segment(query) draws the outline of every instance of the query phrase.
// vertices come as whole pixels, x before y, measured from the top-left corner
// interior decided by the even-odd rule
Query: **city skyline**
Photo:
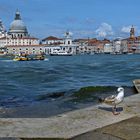
[[[56,1],[58,0],[29,0],[31,1],[23,0],[13,0],[7,1],[1,0],[0,13],[0,17],[7,30],[8,30],[11,22],[13,21],[16,10],[18,9],[21,13],[22,20],[24,21],[31,35],[41,38],[51,35],[62,37],[64,32],[67,30],[72,31],[75,38],[86,37],[95,38],[93,37],[102,38],[108,38],[125,37],[129,37],[130,28],[133,24],[136,29],[136,35],[140,35],[140,24],[139,26],[140,20],[140,12],[139,7],[140,1],[136,0],[134,2],[126,0],[122,0],[113,1],[109,0],[105,1],[101,0],[73,0],[69,1],[63,0]]]

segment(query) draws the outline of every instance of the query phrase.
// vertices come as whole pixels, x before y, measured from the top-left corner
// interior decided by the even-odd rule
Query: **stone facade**
[[[31,36],[28,33],[27,27],[25,25],[21,18],[20,13],[19,11],[16,11],[14,20],[11,24],[8,32],[3,32],[3,34],[0,33],[0,47],[2,48],[6,48],[8,54],[20,54],[18,53],[23,52],[29,54],[38,54],[43,52],[44,54],[44,49],[45,51],[44,45],[40,45],[39,43],[39,39]],[[0,21],[0,25],[2,25],[1,23]]]
[[[63,39],[61,39],[61,40],[57,38],[59,40],[56,40],[56,37],[54,37],[52,38],[51,36],[51,41],[49,36],[47,39],[49,38],[49,39],[51,42],[51,44],[48,43],[48,40],[46,44],[44,44],[44,43],[43,41],[43,45],[46,45],[45,48],[45,53],[49,55],[53,54],[57,52],[59,54],[60,52],[71,54],[76,54],[76,52],[77,44],[75,44],[73,43],[71,34],[68,32],[66,32]]]
[[[33,54],[44,54],[45,52],[45,47],[41,45],[28,45],[30,46],[26,45],[22,46],[23,45],[20,45],[16,46],[7,46],[7,53],[10,54],[16,55],[24,52],[24,53],[28,55]]]

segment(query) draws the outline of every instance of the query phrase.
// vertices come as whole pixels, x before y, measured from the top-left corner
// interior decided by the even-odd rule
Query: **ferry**
[[[53,51],[53,52],[49,54],[52,56],[72,56],[73,54],[69,52],[63,51]]]

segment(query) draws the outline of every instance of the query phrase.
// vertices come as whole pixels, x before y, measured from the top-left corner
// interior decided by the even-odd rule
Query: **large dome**
[[[15,33],[23,33],[27,34],[27,32],[28,32],[26,27],[23,21],[21,19],[20,14],[17,10],[14,21],[12,22],[10,26],[9,33],[12,33],[10,34]]]
[[[17,33],[15,32],[20,33],[18,32],[23,33],[25,32],[26,34],[27,30],[27,29],[23,22],[24,21],[19,20],[15,20],[11,23],[9,31],[9,32],[13,33],[11,32]]]

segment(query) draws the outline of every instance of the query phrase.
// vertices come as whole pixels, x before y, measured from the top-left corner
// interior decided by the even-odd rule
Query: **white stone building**
[[[57,44],[59,45],[55,44],[57,45],[53,44],[54,45],[50,44],[51,45],[47,44],[46,43],[45,50],[46,54],[50,54],[49,55],[53,54],[57,52],[59,55],[60,51],[62,53],[74,54],[72,55],[76,54],[76,52],[77,44],[73,44],[72,40],[72,36],[71,36],[70,32],[66,32],[64,38],[65,39],[60,40],[64,43],[62,44]]]
[[[111,54],[113,51],[113,47],[112,43],[106,43],[104,46],[104,53],[107,54]]]
[[[5,47],[7,49],[7,53],[10,54],[18,54],[22,52],[29,54],[33,54],[44,53],[45,49],[44,50],[44,45],[39,45],[39,39],[31,36],[28,33],[28,32],[27,28],[21,18],[19,11],[17,11],[15,15],[15,18],[13,22],[11,23],[8,33],[5,33],[5,35],[1,36],[0,41],[0,45],[1,47]]]
[[[21,53],[30,54],[28,55],[33,54],[44,54],[45,50],[45,47],[40,45],[19,45],[15,46],[11,45],[13,46],[7,46],[7,53],[10,54],[16,55]]]
[[[50,37],[45,38],[42,40],[42,44],[49,45],[57,45],[65,43],[64,42],[64,40],[63,39],[52,36],[48,36]]]
[[[6,36],[6,30],[2,22],[2,20],[0,20],[0,38],[2,38]]]

